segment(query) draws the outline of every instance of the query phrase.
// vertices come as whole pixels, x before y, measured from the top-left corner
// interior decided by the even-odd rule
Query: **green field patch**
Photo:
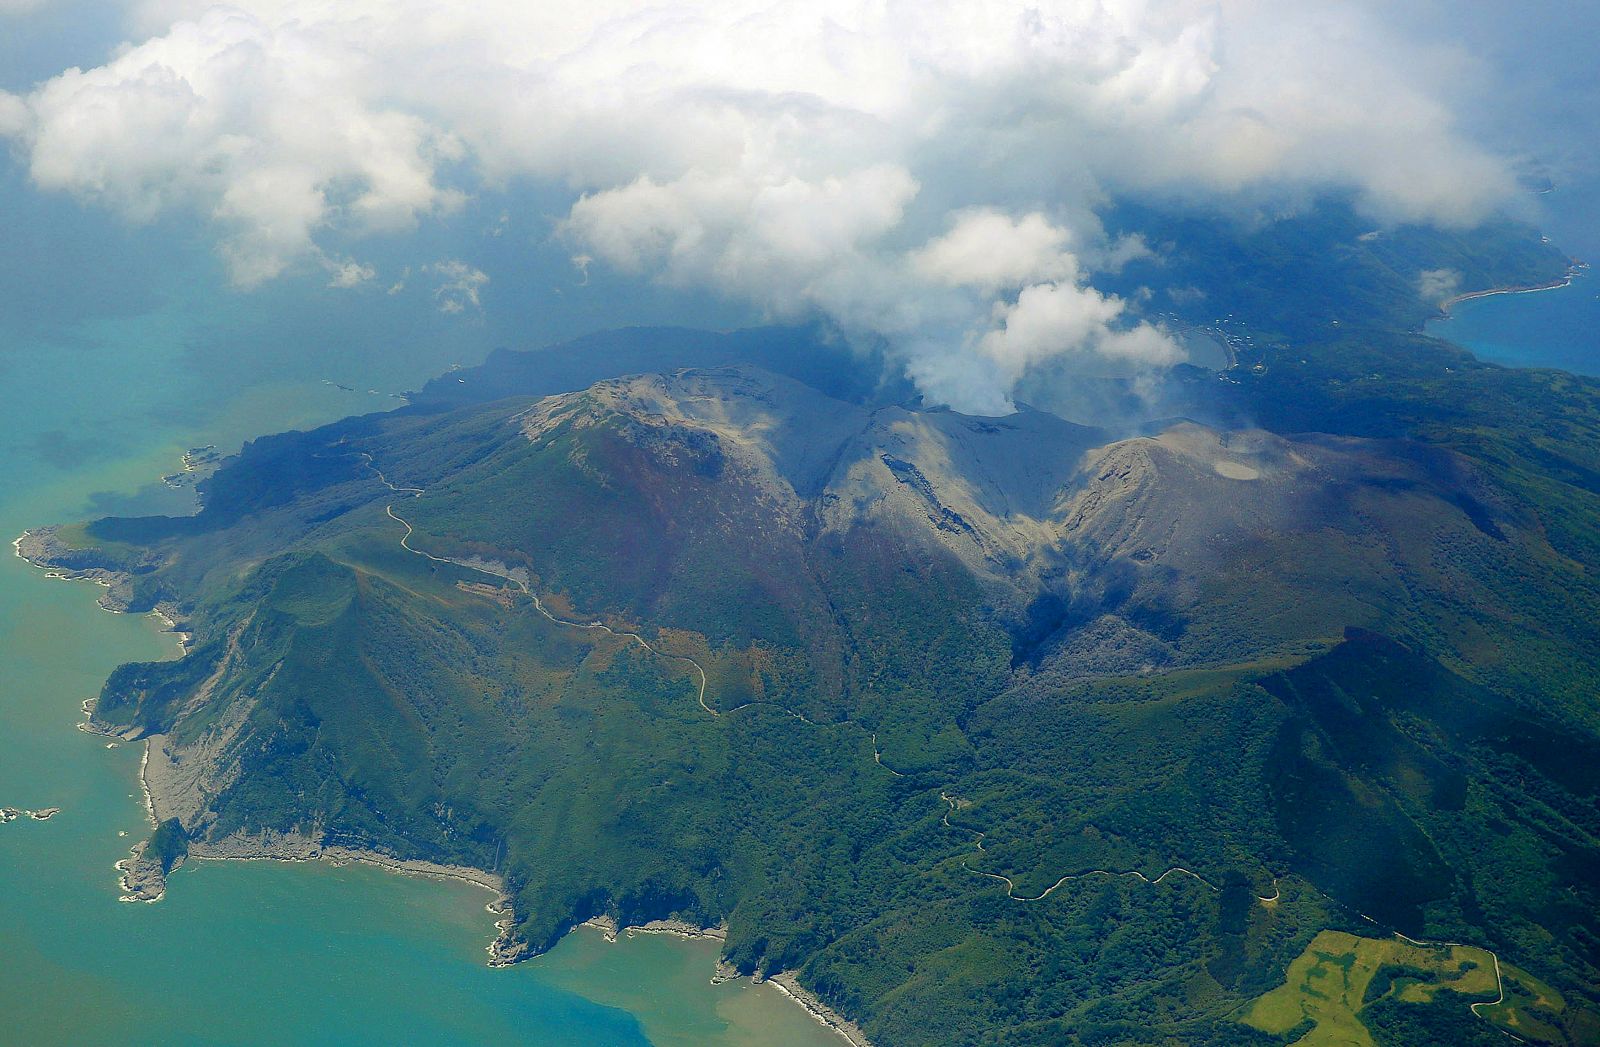
[[[1409,1003],[1430,1003],[1444,989],[1466,996],[1494,999],[1499,993],[1493,958],[1487,951],[1465,946],[1416,945],[1399,939],[1370,939],[1328,929],[1318,934],[1299,957],[1291,963],[1284,984],[1256,999],[1243,1014],[1243,1023],[1270,1034],[1285,1035],[1308,1019],[1314,1026],[1294,1043],[1308,1047],[1369,1046],[1375,1042],[1358,1015],[1366,1005],[1390,997]]]
[[[1580,1044],[1593,1043],[1600,1037],[1600,1015],[1577,1007],[1570,1007],[1563,995],[1545,982],[1514,965],[1501,963],[1501,971],[1505,988],[1504,1001],[1479,1007],[1480,1014],[1524,1042],[1575,1047]]]
[[[1302,643],[1295,651],[1226,666],[1194,669],[1184,669],[1146,674],[1100,678],[1069,690],[1065,696],[1068,700],[1113,705],[1171,704],[1226,691],[1238,683],[1290,669],[1327,650],[1338,642],[1336,638]]]

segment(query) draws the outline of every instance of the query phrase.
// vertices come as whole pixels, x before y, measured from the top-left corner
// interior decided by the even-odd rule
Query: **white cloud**
[[[334,236],[401,230],[452,209],[477,185],[526,178],[567,187],[576,201],[559,224],[576,258],[750,299],[778,316],[821,311],[849,332],[885,336],[931,392],[960,406],[1005,404],[1016,375],[1049,354],[1090,353],[1158,363],[1168,356],[1158,331],[1130,326],[1127,306],[1088,287],[1094,271],[1116,269],[1140,249],[1138,241],[1107,242],[1094,211],[1117,193],[1217,194],[1331,186],[1350,188],[1381,218],[1468,221],[1502,197],[1511,183],[1501,165],[1458,137],[1437,92],[1453,70],[1449,55],[1397,41],[1354,0],[1305,5],[1249,0],[682,0],[535,4],[504,0],[449,6],[415,0],[149,0],[134,18],[149,34],[95,70],[68,70],[20,99],[0,94],[0,132],[23,144],[36,184],[97,200],[137,219],[184,207],[212,221],[235,280],[249,286],[321,257]],[[481,283],[459,287],[449,284],[441,308],[475,308]]]
[[[823,288],[841,266],[855,260],[900,223],[919,186],[907,171],[896,166],[881,165],[810,180],[778,171],[689,172],[666,185],[645,177],[622,187],[584,196],[574,204],[562,232],[601,258],[626,270],[659,272],[670,281],[685,284],[711,283],[722,290],[751,295],[784,312],[796,311],[829,296]]]
[[[950,231],[913,253],[912,262],[917,274],[937,284],[973,287],[988,293],[1021,286],[1032,281],[1070,279],[1077,276],[1077,259],[1065,249],[1072,235],[1037,211],[1017,219],[991,208],[980,208],[958,214]]]
[[[0,90],[0,137],[18,137],[27,130],[31,122],[31,117],[25,100],[13,94]]]
[[[1010,387],[1032,366],[1048,358],[1079,353],[1097,354],[1114,361],[1158,367],[1169,366],[1183,359],[1182,351],[1167,334],[1146,324],[1120,329],[1113,326],[1127,307],[1123,301],[1090,288],[1066,283],[1041,283],[1022,289],[1015,302],[996,305],[994,312],[997,323],[979,342],[980,349],[993,360]]]
[[[333,288],[348,289],[360,286],[369,282],[376,278],[377,272],[373,266],[351,260],[338,263],[329,263],[330,278],[328,286]]]
[[[26,96],[29,119],[19,130],[29,149],[32,177],[38,185],[96,198],[140,220],[174,207],[196,207],[209,214],[222,232],[222,249],[237,282],[248,286],[276,276],[294,262],[317,256],[317,230],[334,223],[365,231],[403,230],[421,215],[450,209],[459,195],[437,183],[437,163],[455,149],[447,132],[417,115],[386,105],[361,77],[372,73],[372,56],[362,54],[358,41],[303,24],[231,8],[215,7],[87,72],[70,69]]]
[[[486,273],[460,260],[445,260],[426,267],[426,271],[441,278],[441,282],[434,291],[434,297],[441,312],[448,314],[458,314],[470,309],[475,312],[482,309],[480,290],[491,281]],[[397,293],[403,285],[397,285],[390,290],[390,294]]]
[[[1443,268],[1421,271],[1418,280],[1418,294],[1424,300],[1431,303],[1440,303],[1456,295],[1459,290],[1462,278],[1460,272],[1453,269]]]

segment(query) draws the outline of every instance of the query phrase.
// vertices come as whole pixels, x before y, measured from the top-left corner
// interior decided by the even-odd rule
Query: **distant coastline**
[[[1441,318],[1449,318],[1453,307],[1463,302],[1499,295],[1522,294],[1559,289],[1570,286],[1575,278],[1588,267],[1586,263],[1574,261],[1563,278],[1537,285],[1518,285],[1487,289],[1463,293],[1447,298],[1439,303]]]

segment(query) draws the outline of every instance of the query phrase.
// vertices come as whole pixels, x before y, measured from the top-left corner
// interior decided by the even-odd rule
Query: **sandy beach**
[[[859,1026],[845,1018],[829,1007],[813,994],[799,985],[796,975],[790,971],[769,976],[766,981],[804,1008],[812,1017],[838,1034],[856,1047],[871,1047],[870,1042]]]
[[[1463,302],[1497,295],[1514,294],[1522,294],[1559,289],[1569,286],[1577,275],[1587,266],[1575,263],[1564,278],[1543,284],[1535,285],[1502,287],[1464,293],[1450,297],[1440,302],[1439,307],[1441,313],[1448,317],[1453,306]]]

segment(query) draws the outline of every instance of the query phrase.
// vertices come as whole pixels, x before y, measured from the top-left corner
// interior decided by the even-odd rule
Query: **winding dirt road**
[[[386,514],[406,529],[399,543],[406,551],[430,560],[481,573],[512,584],[531,601],[536,610],[553,624],[574,629],[602,632],[637,644],[656,656],[689,664],[698,678],[697,704],[710,716],[717,717],[766,706],[811,726],[851,725],[867,729],[854,720],[842,720],[827,724],[819,723],[778,703],[756,701],[720,711],[707,704],[708,673],[695,658],[661,650],[636,632],[614,629],[599,621],[581,622],[564,619],[552,613],[528,584],[524,570],[505,568],[486,560],[465,560],[434,555],[409,544],[415,531],[413,525],[397,513],[392,502],[385,507]],[[1218,886],[1200,874],[1180,866],[1171,867],[1152,879],[1137,870],[1092,869],[1063,875],[1038,895],[1017,895],[1014,881],[1006,875],[972,868],[969,858],[961,863],[969,872],[1004,885],[1008,899],[1022,903],[1040,902],[1071,881],[1093,877],[1131,877],[1154,887],[1174,875],[1190,877],[1215,894],[1221,892]],[[1479,949],[1489,955],[1493,963],[1498,991],[1496,1000],[1475,1002],[1468,1006],[1475,1017],[1485,1018],[1479,1009],[1503,1004],[1506,995],[1498,957],[1492,950],[1464,943],[1421,941],[1391,930],[1365,914],[1357,914],[1370,923],[1404,941],[1420,947],[1458,947]],[[958,810],[958,798],[942,791],[939,798],[949,806],[940,823],[948,829],[973,835],[976,855],[986,855],[985,832],[951,824],[950,815]],[[368,454],[362,453],[368,465],[384,485],[394,492],[419,497],[426,492],[419,488],[397,486],[389,480]],[[875,731],[870,733],[873,761],[894,777],[907,777],[883,762]],[[1281,890],[1274,876],[1272,896],[1257,896],[1258,903],[1269,904],[1279,901]],[[1518,1038],[1503,1029],[1499,1030],[1514,1039]]]
[[[1036,896],[1023,896],[1015,893],[1015,885],[1012,879],[1004,875],[972,868],[970,863],[964,862],[964,866],[972,873],[1004,883],[1010,900],[1022,902],[1036,902],[1044,899],[1061,886],[1073,880],[1097,876],[1116,877],[1131,877],[1150,885],[1159,884],[1174,873],[1188,876],[1196,880],[1214,893],[1220,893],[1220,889],[1204,877],[1188,869],[1175,866],[1168,869],[1153,879],[1136,870],[1091,869],[1062,876],[1049,887]],[[980,831],[952,825],[949,820],[950,814],[958,811],[957,798],[941,791],[940,799],[949,805],[949,809],[941,819],[942,824],[949,829],[972,833],[977,853],[986,853],[984,842],[987,833]]]
[[[452,565],[484,574],[509,582],[530,599],[536,610],[552,623],[569,628],[601,632],[637,643],[648,652],[664,658],[685,662],[693,668],[699,679],[697,700],[701,707],[712,716],[722,715],[704,701],[709,679],[703,667],[692,657],[659,650],[636,632],[615,630],[599,621],[585,623],[563,619],[549,611],[528,585],[523,573],[511,568],[500,570],[490,561],[470,561],[434,555],[411,545],[410,540],[415,531],[412,524],[396,513],[392,502],[385,507],[386,514],[406,529],[399,543],[405,550],[435,562]],[[426,492],[422,489],[396,486],[373,462],[370,455],[363,455],[376,475],[391,491],[419,497]]]
[[[720,711],[706,703],[708,675],[702,665],[694,658],[661,650],[636,632],[614,629],[599,621],[581,622],[562,618],[550,612],[528,584],[525,571],[501,566],[486,560],[468,560],[437,556],[410,544],[415,528],[389,504],[385,508],[386,514],[405,529],[399,543],[406,551],[432,561],[474,571],[508,582],[529,598],[537,611],[549,621],[562,627],[601,632],[636,643],[645,650],[661,657],[687,663],[698,677],[697,702],[704,711],[715,718],[758,707],[772,708],[801,722],[814,726],[852,725],[865,730],[857,721],[845,720],[822,724],[778,703],[756,701]],[[1014,881],[1005,875],[973,869],[968,861],[962,863],[971,873],[1003,883],[1010,899],[1021,902],[1038,902],[1071,880],[1095,876],[1129,876],[1151,885],[1159,884],[1175,873],[1192,877],[1215,893],[1220,889],[1199,874],[1181,867],[1172,867],[1152,880],[1136,870],[1090,870],[1064,875],[1038,896],[1016,895]],[[941,792],[941,799],[951,807],[940,820],[947,829],[973,833],[978,854],[985,853],[985,833],[952,825],[948,815],[956,810],[956,798]],[[368,466],[382,483],[393,492],[419,497],[425,493],[423,489],[396,485],[378,468],[370,455],[362,452]],[[874,763],[896,778],[907,776],[884,763],[875,732],[870,733]]]
[[[1484,1018],[1478,1008],[1498,1006],[1505,1001],[1505,990],[1498,957],[1494,951],[1482,946],[1458,942],[1417,940],[1395,930],[1392,935],[1407,943],[1423,948],[1454,947],[1476,949],[1489,955],[1492,961],[1496,979],[1498,995],[1494,1001],[1481,1001],[1470,1004],[1469,1008],[1476,1017]],[[1504,1029],[1499,1030],[1518,1042],[1525,1042]],[[1359,914],[1363,918],[1382,928],[1376,921],[1364,914]],[[1491,1020],[1490,1025],[1499,1026]]]

